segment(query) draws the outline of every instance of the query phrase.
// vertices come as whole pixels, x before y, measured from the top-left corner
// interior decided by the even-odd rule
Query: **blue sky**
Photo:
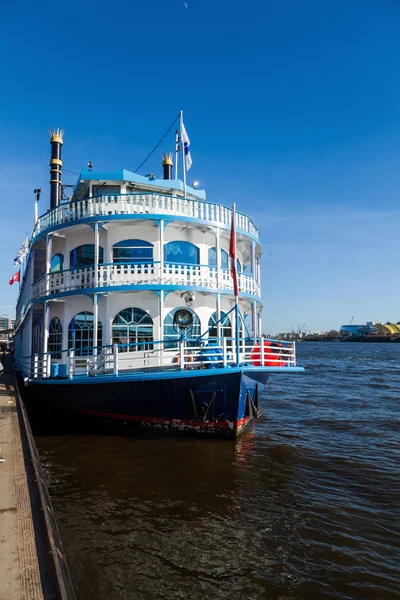
[[[306,323],[306,330],[338,328],[354,316],[354,322],[400,320],[399,242],[400,136],[400,0],[254,0],[250,2],[219,0],[187,0],[187,8],[182,0],[69,2],[58,6],[53,2],[28,3],[24,1],[3,6],[0,27],[0,180],[1,222],[0,253],[0,313],[11,313],[18,287],[7,284],[14,271],[13,260],[25,234],[32,231],[34,188],[42,187],[41,213],[48,208],[49,127],[65,128],[64,168],[77,172],[91,159],[96,169],[136,168],[182,108],[192,145],[193,168],[189,174],[206,188],[209,200],[228,204],[236,201],[238,210],[249,213],[259,228],[264,248],[262,268],[265,332],[277,333]],[[159,155],[155,154],[146,171],[159,170]],[[75,183],[75,175],[64,173],[63,182]]]

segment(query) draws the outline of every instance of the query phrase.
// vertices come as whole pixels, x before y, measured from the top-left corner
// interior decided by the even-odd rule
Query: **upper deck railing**
[[[233,281],[229,270],[210,266],[165,263],[163,267],[157,262],[140,264],[102,264],[98,266],[97,278],[94,267],[89,267],[58,272],[44,276],[32,285],[29,301],[54,294],[91,288],[112,288],[116,286],[157,285],[185,286],[189,289],[199,287],[224,290],[233,290]],[[252,275],[240,273],[238,279],[240,293],[260,296],[260,286]]]
[[[203,221],[227,228],[231,226],[232,210],[221,205],[192,199],[148,193],[144,194],[106,195],[65,203],[46,213],[39,218],[34,229],[33,238],[52,228],[70,224],[80,220],[101,217],[105,219],[117,216],[142,215],[173,216]],[[244,232],[259,240],[259,232],[249,217],[236,211],[236,227],[239,232]]]

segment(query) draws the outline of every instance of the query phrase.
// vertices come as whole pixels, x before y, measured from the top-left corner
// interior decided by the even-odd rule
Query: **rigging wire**
[[[137,173],[140,169],[148,160],[155,151],[160,145],[180,117],[180,113],[179,113],[172,123],[169,128],[157,144],[141,164],[138,166],[134,172]]]
[[[172,128],[180,117],[180,113],[179,113],[170,126],[166,132],[154,148],[136,169],[134,172],[137,173],[141,168],[148,160],[160,145],[171,130]],[[79,173],[63,168],[63,172],[70,173],[70,174],[79,175]]]

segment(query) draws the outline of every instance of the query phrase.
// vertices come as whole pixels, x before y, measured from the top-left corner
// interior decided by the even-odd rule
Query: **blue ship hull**
[[[267,381],[270,373],[263,371],[246,372],[242,369],[179,371],[164,373],[121,374],[117,377],[107,376],[100,378],[82,378],[70,380],[51,379],[32,382],[24,389],[24,398],[35,411],[41,408],[47,410],[53,406],[58,408],[112,420],[134,423],[143,427],[204,433],[235,437],[247,424],[251,419],[260,415],[259,400],[260,391]]]

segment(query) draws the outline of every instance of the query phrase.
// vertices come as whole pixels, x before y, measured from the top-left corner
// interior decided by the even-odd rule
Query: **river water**
[[[400,344],[302,343],[298,345],[298,362],[308,370],[304,375],[272,376],[262,399],[263,414],[238,441],[117,434],[95,431],[90,434],[36,431],[36,440],[49,483],[49,488],[78,600],[229,599],[301,600],[318,599],[400,599]]]

